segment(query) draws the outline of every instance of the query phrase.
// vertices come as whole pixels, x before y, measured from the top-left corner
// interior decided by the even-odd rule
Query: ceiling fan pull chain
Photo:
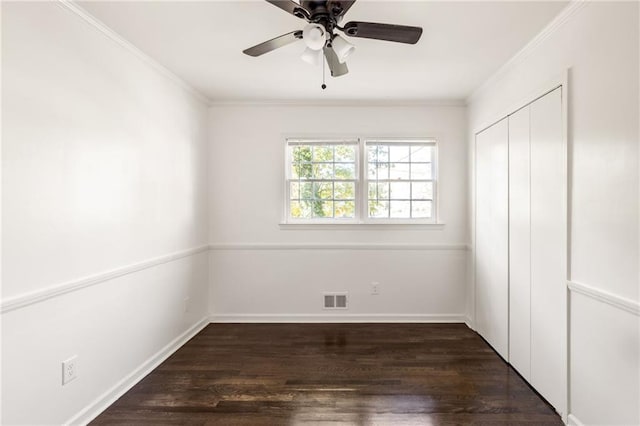
[[[321,87],[323,90],[327,87],[325,83],[325,69],[326,63],[324,59],[325,59],[325,55],[323,51],[322,72],[322,83]]]

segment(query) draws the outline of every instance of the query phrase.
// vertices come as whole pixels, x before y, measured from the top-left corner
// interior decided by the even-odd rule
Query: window
[[[436,223],[436,166],[437,154],[435,139],[387,139],[288,139],[286,146],[286,181],[285,222],[290,223]]]
[[[368,218],[404,219],[432,219],[434,210],[435,181],[434,176],[434,157],[435,143],[424,141],[396,140],[366,140],[368,196],[367,201]]]
[[[288,153],[288,218],[295,220],[320,220],[324,219],[335,220],[356,219],[356,198],[358,179],[358,150],[359,146],[357,140],[345,141],[313,140],[288,140]]]

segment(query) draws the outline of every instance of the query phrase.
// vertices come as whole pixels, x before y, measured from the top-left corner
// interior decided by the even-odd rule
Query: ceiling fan
[[[301,58],[312,64],[320,64],[324,55],[332,76],[337,77],[348,73],[346,58],[355,50],[355,46],[333,31],[339,30],[348,36],[381,40],[410,44],[416,44],[421,36],[423,29],[418,27],[355,21],[348,22],[343,26],[339,25],[345,14],[354,4],[356,0],[302,0],[298,3],[291,0],[265,0],[269,3],[295,16],[308,22],[304,29],[291,32],[256,45],[243,51],[247,55],[256,57],[299,40],[303,40],[307,46]]]

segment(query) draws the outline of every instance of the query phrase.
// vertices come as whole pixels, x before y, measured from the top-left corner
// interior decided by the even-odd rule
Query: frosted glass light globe
[[[326,32],[324,28],[320,25],[316,24],[308,24],[303,30],[303,39],[306,45],[310,49],[315,50],[319,50],[323,48],[325,44],[326,40]]]

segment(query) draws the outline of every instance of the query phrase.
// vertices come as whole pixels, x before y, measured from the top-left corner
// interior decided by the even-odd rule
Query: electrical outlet
[[[190,299],[191,298],[187,297],[183,299],[184,307],[184,313],[188,313],[190,310]]]
[[[77,367],[77,355],[74,356],[62,362],[62,385],[65,385],[71,381],[77,378],[78,374]]]
[[[379,282],[372,282],[371,285],[371,294],[374,295],[379,295],[380,293],[380,286]]]

